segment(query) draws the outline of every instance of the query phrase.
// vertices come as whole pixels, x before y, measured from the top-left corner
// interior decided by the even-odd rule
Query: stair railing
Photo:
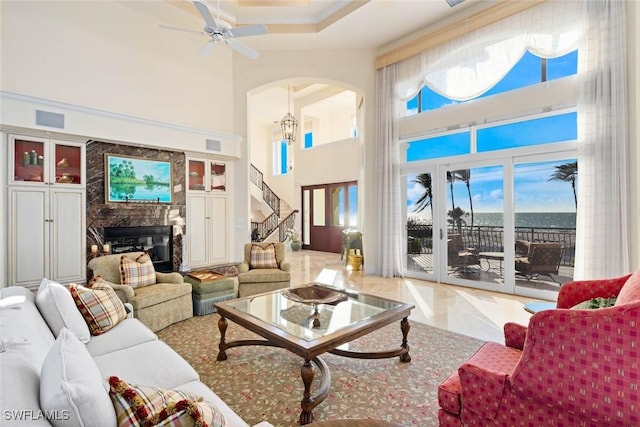
[[[288,236],[287,236],[290,229],[294,228],[295,224],[295,217],[299,210],[294,210],[285,218],[280,222],[279,227],[279,241],[284,242]]]
[[[263,180],[263,173],[258,170],[253,164],[251,164],[250,173],[250,179],[256,186],[262,190],[263,195],[263,199],[278,217],[280,214],[280,199]]]

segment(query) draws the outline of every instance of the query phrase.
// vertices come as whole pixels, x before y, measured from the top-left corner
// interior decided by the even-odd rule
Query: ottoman
[[[184,281],[190,283],[192,288],[193,314],[199,316],[209,314],[215,312],[214,303],[236,298],[237,281],[237,277],[228,277],[216,273],[208,272],[194,272],[186,275]]]

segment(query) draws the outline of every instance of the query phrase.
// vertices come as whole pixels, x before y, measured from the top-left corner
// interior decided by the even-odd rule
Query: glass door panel
[[[63,184],[68,184],[79,185],[83,184],[82,179],[82,173],[84,166],[82,163],[82,148],[78,146],[66,145],[58,143],[54,144],[55,179],[56,183]]]
[[[188,190],[194,191],[206,191],[205,182],[205,161],[199,160],[188,160]]]
[[[435,267],[433,237],[434,223],[433,192],[434,187],[433,174],[429,172],[408,175],[405,179],[406,185],[406,239],[407,245],[406,268],[408,273],[420,277],[424,275],[433,275]]]
[[[45,155],[45,141],[36,139],[23,139],[15,138],[13,141],[13,163],[14,167],[13,182],[34,182],[39,183],[46,182]]]
[[[515,290],[517,294],[555,300],[561,285],[573,279],[573,267],[575,250],[576,216],[577,161],[573,158],[541,161],[516,163],[514,167],[515,221]]]
[[[445,169],[446,183],[446,278],[452,283],[463,283],[468,286],[499,290],[504,287],[505,268],[504,201],[504,167],[499,165],[465,168],[456,165]]]

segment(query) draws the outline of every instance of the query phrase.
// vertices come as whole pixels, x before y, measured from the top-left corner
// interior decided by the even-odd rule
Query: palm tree
[[[454,195],[453,186],[456,179],[455,173],[447,170],[446,174],[447,182],[449,183],[450,187],[451,200],[452,206],[452,210],[456,209],[455,208]]]
[[[555,171],[548,180],[549,181],[556,180],[566,182],[570,182],[573,192],[575,205],[577,210],[577,205],[576,182],[578,174],[578,168],[577,161],[573,162],[567,163],[555,166],[556,170]]]
[[[418,213],[424,210],[429,205],[431,209],[432,218],[433,216],[433,208],[432,201],[433,197],[432,186],[432,181],[431,174],[427,173],[423,173],[417,175],[415,179],[411,181],[418,184],[422,186],[425,190],[424,194],[415,202],[416,207],[414,210],[414,212]]]
[[[447,212],[449,217],[447,221],[453,228],[457,230],[459,234],[462,234],[462,226],[465,225],[466,227],[466,222],[463,218],[469,214],[459,207],[457,207]]]
[[[457,179],[465,183],[467,189],[470,206],[471,224],[470,224],[473,229],[474,219],[474,214],[472,198],[470,188],[470,182],[471,174],[469,169],[464,169],[462,170],[457,170],[453,172]]]

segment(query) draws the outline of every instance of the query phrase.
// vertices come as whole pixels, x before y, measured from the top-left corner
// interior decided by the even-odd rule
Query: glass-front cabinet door
[[[226,175],[227,170],[225,162],[203,159],[193,159],[187,159],[187,183],[189,191],[218,192],[223,192],[227,190]]]
[[[13,164],[10,168],[10,182],[14,184],[41,184],[75,186],[81,186],[85,184],[84,167],[84,144],[51,140],[34,137],[10,136],[10,158]]]

